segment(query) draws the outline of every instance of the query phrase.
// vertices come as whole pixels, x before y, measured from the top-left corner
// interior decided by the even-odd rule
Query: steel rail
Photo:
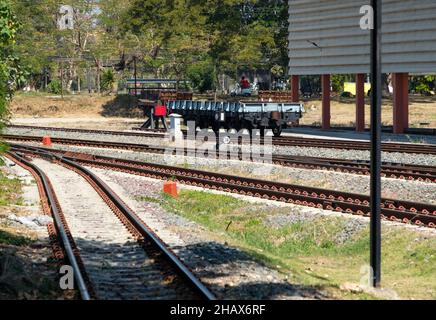
[[[133,132],[120,131],[104,130],[91,129],[69,128],[49,127],[43,126],[39,126],[17,125],[7,125],[7,128],[16,129],[38,130],[43,131],[67,132],[86,133],[105,135],[131,136],[140,137],[158,137],[163,138],[165,131],[155,131],[152,130],[144,132],[138,132],[137,130]],[[157,132],[153,134],[152,132]]]
[[[103,180],[89,170],[78,164],[75,159],[59,156],[46,150],[27,148],[26,150],[31,151],[44,158],[48,158],[53,161],[54,160],[73,168],[74,168],[93,181],[100,189],[116,206],[128,220],[144,238],[148,239],[164,256],[172,265],[178,273],[184,277],[201,297],[208,300],[216,300],[216,298],[212,292],[206,287],[201,282],[163,241],[137,216],[121,199]],[[17,150],[14,146],[12,149]]]
[[[370,215],[369,196],[365,195],[349,193],[275,182],[216,173],[157,164],[139,162],[135,161],[98,156],[80,153],[66,152],[64,151],[60,158],[69,160],[92,166],[112,169],[135,174],[166,180],[171,179],[184,184],[219,190],[303,205],[329,210],[368,216]],[[430,227],[436,227],[436,205],[384,198],[382,202],[382,214],[388,219],[406,222],[412,222],[419,225],[426,225]],[[36,147],[24,146],[17,149],[34,151],[39,149]]]
[[[285,137],[273,137],[273,144],[279,146],[290,146],[309,147],[352,150],[370,150],[370,141],[348,140],[326,139],[299,137],[293,137],[287,136]],[[132,136],[156,138],[164,138],[166,134],[161,131],[156,131],[148,130],[145,132],[126,132],[120,131],[98,130],[85,129],[67,128],[41,127],[35,126],[13,125],[9,125],[10,128],[17,128],[33,130],[75,132],[101,134],[109,135]],[[397,143],[393,142],[384,142],[382,145],[382,151],[389,152],[428,154],[436,155],[436,146],[428,144]],[[183,132],[186,136],[186,131]]]
[[[340,172],[368,175],[370,168],[368,161],[360,161],[340,159],[283,155],[275,154],[272,157],[272,163],[277,165],[304,168],[326,170],[332,170]],[[395,178],[424,181],[429,182],[436,182],[436,167],[430,166],[421,166],[395,163],[385,162],[382,167],[382,176],[390,178]],[[165,147],[155,146],[144,144],[123,143],[76,139],[60,138],[51,138],[53,143],[64,145],[71,145],[91,147],[120,149],[136,151],[143,151],[149,153],[163,154],[167,152]],[[42,137],[29,136],[1,135],[5,140],[18,141],[40,142]],[[235,155],[227,151],[227,159],[240,160],[263,161],[263,158],[250,157],[246,159],[240,154]],[[191,154],[198,154],[198,150],[190,149],[174,149],[172,154],[184,154],[185,156]]]
[[[90,300],[91,298],[78,261],[75,254],[65,227],[62,221],[61,214],[57,204],[55,193],[45,173],[38,167],[16,153],[12,151],[13,152],[7,152],[11,159],[16,163],[26,169],[25,167],[31,168],[34,173],[38,176],[42,183],[44,192],[49,204],[50,211],[55,222],[56,229],[60,237],[62,246],[70,264],[73,269],[74,278],[78,287],[82,300]]]

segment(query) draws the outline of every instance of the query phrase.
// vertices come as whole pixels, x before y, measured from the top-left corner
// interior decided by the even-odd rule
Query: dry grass
[[[14,99],[11,105],[11,112],[13,117],[18,118],[36,117],[39,118],[51,118],[55,117],[62,118],[86,117],[91,119],[106,118],[143,118],[142,112],[138,109],[134,107],[134,102],[131,97],[125,96],[104,96],[83,94],[74,96],[66,96],[63,98],[56,96],[47,96],[39,94],[30,95],[28,94],[19,94]],[[436,97],[410,96],[410,127],[423,128],[436,128]],[[335,126],[354,126],[355,122],[355,103],[354,99],[342,98],[336,97],[332,99],[331,112],[331,123]],[[308,125],[319,125],[321,122],[321,99],[304,101],[307,112],[301,121],[301,124]],[[392,125],[393,110],[391,98],[383,100],[382,120],[384,125]],[[367,105],[365,111],[365,121],[367,126],[369,126],[370,118],[369,100],[366,100]]]
[[[13,117],[88,117],[94,118],[97,117],[124,117],[129,118],[141,116],[141,111],[135,108],[134,100],[128,96],[106,96],[82,94],[83,95],[70,95],[63,98],[59,96],[48,96],[37,94],[32,95],[26,94],[19,94],[14,97],[10,107],[10,110]]]
[[[409,113],[410,119],[410,127],[423,128],[436,128],[436,97],[410,96],[410,109]],[[354,126],[355,122],[355,103],[354,99],[334,98],[331,104],[331,124],[337,126]],[[321,122],[321,100],[307,100],[305,103],[307,113],[303,117],[300,123],[306,125],[319,125]],[[382,109],[382,121],[384,125],[393,125],[393,104],[391,99],[384,99]],[[367,126],[369,126],[370,120],[370,113],[369,100],[366,101],[365,116],[365,122]]]
[[[18,95],[13,100],[10,108],[11,112],[14,117],[34,117],[61,116],[59,117],[72,116],[82,116],[86,115],[91,116],[98,116],[103,105],[113,98],[108,97],[84,96],[70,96],[63,99],[59,97],[39,96],[30,96]]]

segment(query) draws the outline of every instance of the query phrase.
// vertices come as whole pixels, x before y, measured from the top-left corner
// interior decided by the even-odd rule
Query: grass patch
[[[27,237],[15,234],[13,234],[3,230],[0,230],[0,244],[3,244],[17,246],[24,246],[28,245],[32,243],[31,239]]]
[[[21,205],[23,201],[21,195],[21,182],[19,179],[15,178],[12,179],[7,177],[0,170],[0,206],[15,205]]]
[[[291,214],[289,208],[272,208],[257,204],[252,204],[230,196],[194,191],[181,190],[179,198],[163,197],[161,203],[166,209],[204,226],[227,242],[248,252],[258,260],[288,275],[291,282],[323,288],[338,298],[368,299],[373,297],[364,293],[358,294],[343,291],[338,288],[345,283],[360,283],[363,276],[361,268],[369,263],[369,235],[367,227],[348,235],[346,241],[340,241],[348,220],[335,217],[320,217],[310,222],[304,221],[276,226],[267,224],[265,219],[278,215]],[[415,231],[395,227],[384,227],[382,256],[383,266],[383,287],[394,289],[402,298],[436,299],[436,237],[426,237]]]
[[[146,196],[137,196],[139,197],[135,197],[135,199],[136,201],[152,203],[157,203],[159,204],[163,202],[160,199],[152,197]]]

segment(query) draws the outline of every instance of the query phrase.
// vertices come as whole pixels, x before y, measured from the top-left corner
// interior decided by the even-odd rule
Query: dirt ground
[[[109,126],[115,129],[126,129],[132,125],[142,123],[143,118],[142,111],[135,107],[135,101],[129,96],[102,96],[85,94],[73,96],[65,96],[62,100],[61,96],[46,96],[38,94],[18,94],[12,102],[11,109],[12,120],[20,119],[20,123],[31,123],[31,119],[38,118],[38,123],[52,125],[52,122],[59,122],[59,126],[73,126],[78,127],[95,126],[100,127]],[[436,97],[410,96],[410,128],[436,128]],[[343,98],[333,97],[331,111],[331,121],[333,126],[354,126],[355,120],[355,101],[351,98]],[[304,125],[319,125],[321,121],[321,99],[305,100],[306,113],[300,123]],[[384,125],[392,125],[393,110],[391,98],[383,100],[382,120]],[[366,124],[369,125],[369,99],[365,111]],[[81,122],[76,126],[74,122]],[[50,118],[56,118],[51,122]]]
[[[64,127],[85,128],[123,130],[130,129],[143,123],[143,118],[142,111],[135,106],[135,101],[131,98],[127,96],[103,96],[82,94],[84,95],[70,95],[63,98],[59,96],[47,96],[36,94],[32,95],[24,94],[18,94],[14,98],[10,106],[11,122],[21,124],[30,125],[51,126]]]

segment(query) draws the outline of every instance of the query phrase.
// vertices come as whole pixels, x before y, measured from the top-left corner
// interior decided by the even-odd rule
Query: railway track
[[[65,217],[60,206],[53,188],[50,181],[45,173],[39,168],[33,164],[28,159],[13,152],[5,155],[12,161],[31,173],[37,183],[43,209],[44,213],[51,216],[53,219],[54,223],[49,225],[48,229],[54,252],[54,255],[57,259],[66,261],[73,269],[75,283],[79,291],[82,300],[91,300],[92,290],[86,274],[76,245],[69,229],[66,223]]]
[[[291,137],[273,137],[273,144],[279,146],[290,146],[337,149],[350,150],[370,150],[370,142],[366,141],[348,140],[326,139]],[[119,131],[97,130],[66,128],[40,127],[35,126],[10,125],[9,128],[15,128],[33,130],[37,130],[65,132],[75,132],[97,134],[115,135],[122,136],[133,136],[157,138],[164,138],[166,134],[159,130],[150,130],[138,132],[125,132]],[[382,151],[387,152],[426,154],[436,155],[436,146],[427,144],[396,143],[382,143]]]
[[[55,221],[55,233],[61,244],[56,257],[65,257],[73,268],[76,282],[82,299],[169,299],[198,299],[215,300],[214,296],[176,255],[122,200],[111,188],[97,176],[74,160],[66,158],[44,150],[14,147],[7,155],[10,159],[32,173],[37,181],[43,202]],[[65,218],[50,181],[42,170],[29,160],[28,156],[34,157],[35,155],[58,164],[69,170],[77,173],[96,191],[111,212],[105,216],[102,209],[94,212],[76,213]],[[107,262],[107,267],[97,267]],[[72,222],[70,227],[67,220]]]
[[[369,196],[322,189],[235,176],[171,166],[133,161],[58,150],[49,153],[41,148],[15,145],[12,149],[26,153],[35,154],[50,154],[57,159],[63,159],[63,161],[72,161],[90,166],[109,169],[164,180],[173,180],[184,184],[261,198],[345,213],[366,216],[370,216]],[[436,228],[436,205],[383,198],[381,212],[384,219]]]
[[[272,156],[272,163],[283,166],[299,168],[325,170],[329,170],[339,172],[366,175],[370,175],[370,166],[369,161],[362,161],[298,156],[278,155],[276,154]],[[413,180],[434,183],[436,183],[436,167],[430,166],[419,166],[385,162],[382,165],[382,176],[390,178]],[[165,147],[126,143],[97,141],[91,140],[56,138],[52,138],[52,142],[56,144],[82,146],[100,148],[108,148],[129,150],[160,154],[165,154]],[[2,137],[8,141],[17,141],[40,142],[43,137],[27,136],[3,135]],[[195,154],[195,150],[189,149],[184,149],[177,153],[178,150],[174,150],[173,154]],[[264,160],[251,157],[249,160],[256,162]],[[227,154],[228,159],[235,159],[235,155]],[[240,153],[236,158],[242,160],[242,156]]]

